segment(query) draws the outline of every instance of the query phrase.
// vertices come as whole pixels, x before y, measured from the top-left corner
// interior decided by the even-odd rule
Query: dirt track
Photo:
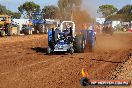
[[[89,74],[89,78],[94,79],[116,79],[120,71],[123,67],[123,63],[124,65],[127,61],[129,56],[130,49],[132,49],[132,34],[128,33],[117,33],[112,36],[108,35],[103,36],[101,35],[97,35],[97,39],[95,48],[94,52],[90,53],[76,53],[72,55],[68,54],[64,54],[46,55],[47,40],[47,36],[46,35],[42,35],[20,36],[10,37],[4,38],[0,38],[0,88],[82,88],[80,84],[81,74],[81,69],[83,68],[87,69],[87,70]]]

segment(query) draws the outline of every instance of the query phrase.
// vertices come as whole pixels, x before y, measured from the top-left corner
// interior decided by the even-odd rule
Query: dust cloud
[[[84,29],[85,28],[84,25],[85,25],[89,26],[87,25],[92,22],[94,18],[95,20],[97,13],[96,14],[97,11],[97,6],[94,5],[96,4],[95,1],[91,0],[82,0],[82,3],[80,8],[76,7],[75,9],[74,7],[73,16],[73,20],[76,24],[76,28],[79,29]]]

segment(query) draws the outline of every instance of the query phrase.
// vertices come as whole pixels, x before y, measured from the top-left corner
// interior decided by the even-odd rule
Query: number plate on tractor
[[[59,45],[59,47],[57,48],[62,49],[63,47],[63,45]]]

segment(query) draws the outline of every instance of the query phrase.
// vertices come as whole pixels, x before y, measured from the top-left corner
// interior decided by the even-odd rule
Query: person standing
[[[32,34],[32,22],[30,20],[28,25],[29,27],[29,34]]]
[[[20,35],[20,26],[18,22],[17,25],[17,35]]]

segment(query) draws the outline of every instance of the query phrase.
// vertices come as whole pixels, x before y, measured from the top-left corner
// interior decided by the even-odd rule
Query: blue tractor
[[[32,15],[32,19],[29,19],[32,21],[34,28],[34,33],[47,33],[47,30],[45,28],[45,24],[46,22],[44,18],[44,13],[37,12],[33,12]]]
[[[48,43],[47,54],[49,54],[53,52],[70,52],[68,53],[73,54],[75,52],[84,52],[85,48],[87,48],[91,51],[93,49],[95,40],[95,35],[93,30],[79,30],[80,33],[78,34],[75,33],[79,31],[76,31],[75,28],[75,23],[72,21],[63,21],[60,26],[60,28],[56,28],[56,29],[53,28],[48,30]],[[72,25],[73,26],[65,27],[64,28],[64,24],[68,24],[67,23]]]

